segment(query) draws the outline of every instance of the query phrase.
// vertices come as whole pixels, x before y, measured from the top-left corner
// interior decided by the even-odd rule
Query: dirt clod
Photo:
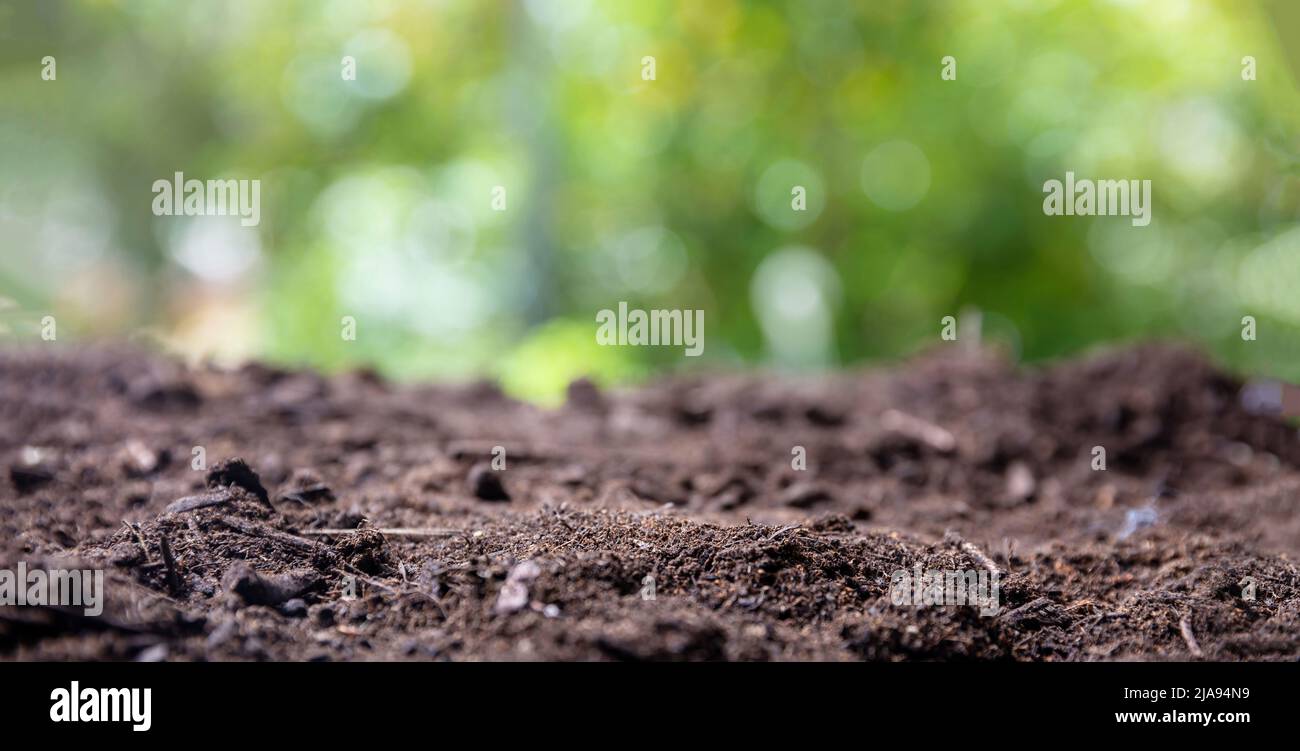
[[[51,482],[55,476],[52,470],[39,466],[24,466],[12,465],[9,471],[10,481],[16,491],[21,494],[27,494]]]
[[[297,570],[279,574],[263,575],[245,563],[236,563],[230,567],[222,578],[222,589],[234,597],[236,602],[243,605],[254,605],[277,606],[298,597],[316,586],[320,580],[319,574],[311,570]]]
[[[242,458],[231,458],[217,464],[209,470],[206,476],[206,481],[209,488],[240,487],[254,495],[262,503],[271,508],[269,496],[258,475]]]

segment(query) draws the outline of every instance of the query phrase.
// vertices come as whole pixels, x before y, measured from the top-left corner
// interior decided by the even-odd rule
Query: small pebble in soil
[[[531,561],[523,561],[512,568],[507,575],[507,580],[498,596],[494,609],[496,613],[504,615],[518,611],[527,606],[529,602],[529,594],[528,585],[539,577],[542,571],[537,564]]]
[[[1153,506],[1145,506],[1140,508],[1127,511],[1123,526],[1118,533],[1118,539],[1124,540],[1140,529],[1156,524],[1158,520],[1158,513]]]
[[[1009,465],[1006,475],[1006,494],[1009,500],[1015,503],[1023,502],[1032,498],[1035,492],[1037,484],[1033,472],[1025,462],[1015,461]]]
[[[501,479],[499,472],[492,470],[488,463],[484,462],[475,465],[468,473],[467,482],[471,493],[479,499],[489,501],[509,501],[510,497]]]
[[[213,650],[225,644],[238,633],[238,627],[236,623],[233,619],[228,619],[220,622],[209,634],[206,640],[206,646],[208,650]]]
[[[1240,403],[1245,410],[1254,414],[1278,414],[1282,413],[1283,397],[1283,384],[1279,381],[1264,379],[1254,379],[1249,381],[1242,387],[1239,395]]]
[[[30,462],[31,456],[25,452],[23,463],[11,465],[9,472],[11,483],[19,494],[26,494],[52,481],[55,477],[53,470],[41,463],[39,458]]]
[[[136,439],[130,439],[119,451],[117,457],[118,463],[124,474],[130,477],[143,477],[151,474],[161,467],[164,462],[163,454],[152,450],[142,442]]]
[[[498,596],[494,609],[497,614],[504,615],[516,612],[527,606],[529,595],[527,586],[523,582],[507,581],[503,586]]]
[[[155,644],[141,651],[135,660],[138,662],[165,662],[169,654],[169,650],[166,644]]]

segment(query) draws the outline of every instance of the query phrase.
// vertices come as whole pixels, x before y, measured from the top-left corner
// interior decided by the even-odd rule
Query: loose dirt
[[[254,364],[235,370],[188,366],[120,347],[19,349],[0,352],[0,566],[106,568],[107,598],[103,617],[87,617],[80,608],[0,607],[0,659],[189,660],[553,659],[672,660],[1148,659],[1296,660],[1300,652],[1300,444],[1294,424],[1243,407],[1242,385],[1187,349],[1151,345],[1107,351],[1042,369],[1020,369],[991,352],[934,351],[894,368],[803,379],[759,374],[683,377],[610,393],[576,382],[563,409],[548,411],[510,400],[489,383],[455,387],[393,385],[366,371],[331,378]],[[922,570],[986,570],[1000,575],[1000,608],[895,605],[889,589],[894,572]]]

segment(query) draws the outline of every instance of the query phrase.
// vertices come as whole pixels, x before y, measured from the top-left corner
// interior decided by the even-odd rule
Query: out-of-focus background
[[[1300,379],[1300,99],[1296,87],[1300,15],[1290,2],[1186,0],[765,0],[192,0],[0,0],[0,338],[37,339],[41,317],[56,316],[59,340],[130,339],[224,360],[256,357],[333,369],[368,364],[402,378],[498,377],[513,394],[548,400],[579,374],[615,383],[678,367],[763,365],[811,370],[900,355],[938,341],[942,316],[980,309],[984,333],[1030,361],[1074,352],[1098,342],[1160,336],[1195,339],[1237,370]],[[623,300],[635,307],[705,309],[705,357],[686,359],[679,348],[596,346],[594,314]],[[1090,178],[1153,180],[1153,223],[1135,228],[1127,218],[1044,217],[1043,182],[1069,171]],[[261,179],[261,225],[244,228],[235,217],[154,217],[151,184],[180,170],[190,179]],[[1258,340],[1243,342],[1241,318],[1256,316]],[[807,211],[791,210],[793,185],[807,188]],[[343,316],[357,319],[355,342],[339,335]],[[956,81],[941,80],[944,56],[956,58]],[[55,57],[57,78],[42,80],[44,57]],[[1243,80],[1243,57],[1255,58],[1256,80]],[[355,81],[341,75],[343,57],[356,59]],[[505,211],[493,210],[494,187],[504,187]]]

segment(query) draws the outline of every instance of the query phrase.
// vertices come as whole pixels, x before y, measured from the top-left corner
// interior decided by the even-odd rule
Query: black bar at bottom
[[[433,663],[259,664],[0,663],[0,722],[8,732],[38,731],[42,739],[119,737],[134,741],[161,737],[178,742],[250,741],[272,739],[338,741],[345,736],[394,738],[407,734],[447,740],[457,729],[495,743],[516,733],[524,740],[597,735],[596,727],[626,725],[632,739],[665,724],[700,726],[699,735],[716,734],[731,739],[790,731],[803,736],[888,727],[929,737],[960,736],[1007,740],[1018,735],[1033,744],[1069,737],[1228,733],[1241,738],[1290,726],[1296,713],[1295,686],[1300,673],[1295,664],[1151,663],[1089,664],[783,664],[779,665],[443,664]],[[149,689],[148,721],[85,719],[117,702],[120,714],[130,714],[125,693],[97,689]],[[142,690],[129,695],[141,705]]]

